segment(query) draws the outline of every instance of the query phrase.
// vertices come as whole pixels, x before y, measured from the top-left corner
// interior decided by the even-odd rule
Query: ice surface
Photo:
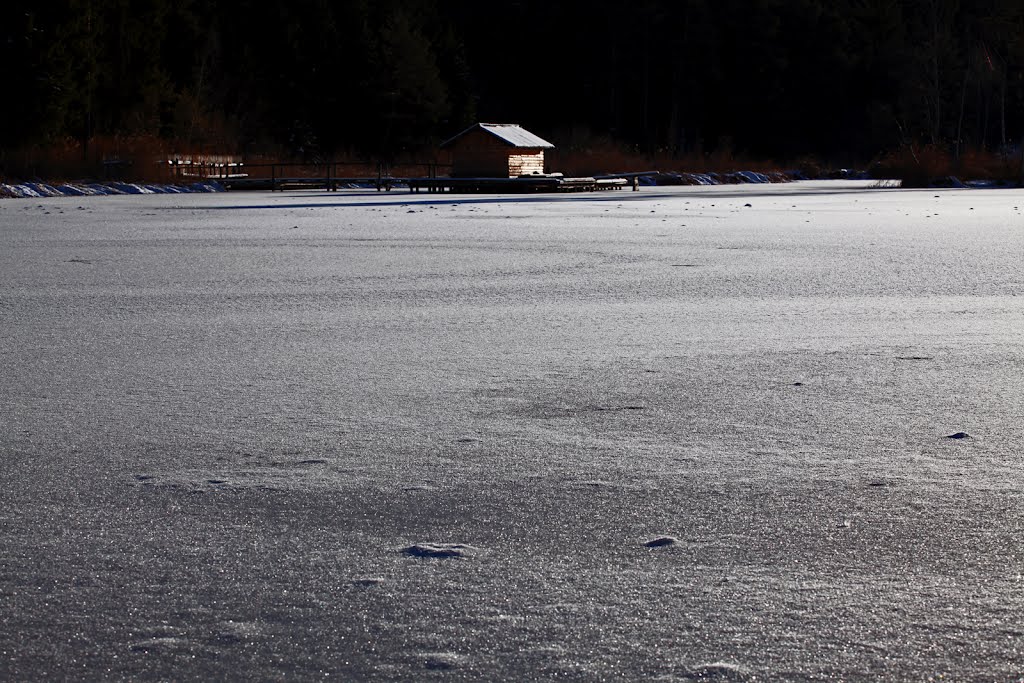
[[[1023,647],[1021,419],[1023,192],[1016,190],[886,190],[855,182],[661,188],[579,195],[473,196],[373,192],[88,196],[0,201],[0,680],[192,679],[497,680],[1015,680]],[[481,549],[458,558],[409,557],[412,548]]]

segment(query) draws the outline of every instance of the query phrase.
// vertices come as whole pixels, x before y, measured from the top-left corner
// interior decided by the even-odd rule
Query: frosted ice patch
[[[457,668],[463,662],[463,657],[457,654],[449,652],[437,652],[424,655],[424,667],[428,669],[441,670],[445,670]]]
[[[360,577],[352,580],[351,584],[358,587],[367,588],[371,588],[379,586],[385,582],[385,579],[381,577]]]
[[[476,553],[477,549],[471,546],[463,544],[453,544],[421,543],[405,547],[401,550],[402,554],[413,557],[424,558],[460,558],[469,557]]]
[[[710,681],[738,683],[755,680],[749,672],[739,665],[725,662],[715,662],[706,664],[701,664],[689,669],[682,674],[682,681]]]
[[[659,548],[677,545],[679,543],[679,539],[675,537],[666,535],[667,536],[660,536],[647,541],[643,544],[649,548]]]
[[[163,637],[153,637],[131,643],[130,650],[134,652],[167,652],[185,650],[190,649],[190,644],[188,640],[178,637],[167,636]]]
[[[226,645],[242,643],[253,640],[262,634],[262,627],[257,622],[227,620],[219,623],[219,628],[215,634],[214,639],[217,643]]]
[[[138,473],[133,475],[132,484],[148,488],[170,490],[186,493],[209,493],[233,490],[260,490],[264,491],[325,488],[336,486],[340,482],[350,482],[353,478],[349,473],[331,470],[320,463],[302,461],[271,466],[216,471],[188,470],[154,473]]]

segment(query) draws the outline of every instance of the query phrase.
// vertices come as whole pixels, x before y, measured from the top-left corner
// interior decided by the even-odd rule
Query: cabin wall
[[[452,177],[512,177],[537,172],[544,173],[544,159],[543,150],[514,148],[483,131],[473,131],[451,144]]]
[[[452,146],[453,169],[452,175],[458,177],[507,177],[508,171],[508,155],[509,147],[489,134],[482,131],[474,131],[457,140]]]
[[[510,177],[537,173],[544,174],[544,150],[534,151],[523,150],[518,153],[513,153],[508,156],[508,173]]]

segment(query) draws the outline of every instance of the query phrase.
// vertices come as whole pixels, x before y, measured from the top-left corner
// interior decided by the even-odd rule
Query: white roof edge
[[[471,131],[478,128],[491,134],[514,147],[525,148],[554,148],[553,144],[528,131],[517,124],[477,123],[440,144],[445,147]]]

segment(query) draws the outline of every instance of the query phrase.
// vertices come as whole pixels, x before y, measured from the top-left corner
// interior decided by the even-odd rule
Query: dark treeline
[[[1024,4],[1018,0],[634,0],[630,2],[523,0],[487,3],[465,0],[295,0],[285,3],[196,0],[53,0],[6,11],[0,32],[6,74],[0,130],[4,150],[105,136],[150,136],[197,148],[307,156],[415,154],[477,120],[518,122],[568,147],[612,140],[647,153],[704,154],[724,148],[763,158],[790,159],[811,154],[834,160],[864,161],[907,142],[996,150],[1024,135]]]

